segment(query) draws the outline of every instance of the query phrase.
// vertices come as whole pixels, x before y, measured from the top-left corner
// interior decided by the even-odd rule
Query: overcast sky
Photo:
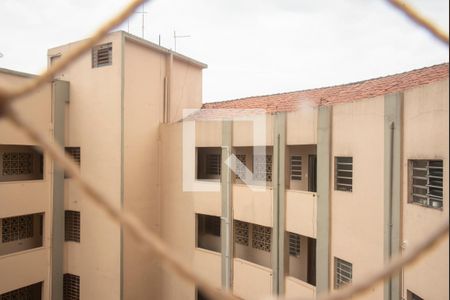
[[[177,39],[177,51],[208,64],[203,80],[204,102],[299,90],[351,82],[391,74],[448,61],[448,47],[436,40],[382,0],[175,0],[155,0],[145,5],[145,38],[157,43],[160,34],[162,46],[174,49],[173,32],[191,37]],[[41,71],[46,65],[46,52],[48,48],[86,37],[101,23],[126,4],[127,0],[0,0],[0,52],[4,55],[0,59],[0,67],[33,73]],[[449,24],[449,0],[409,0],[409,2],[447,31]],[[141,37],[142,15],[135,14],[128,23],[122,24],[121,28]]]

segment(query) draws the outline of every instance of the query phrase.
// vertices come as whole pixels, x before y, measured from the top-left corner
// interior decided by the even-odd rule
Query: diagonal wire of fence
[[[32,141],[41,146],[44,151],[70,175],[88,197],[86,198],[96,204],[114,221],[119,224],[146,249],[150,251],[160,259],[163,267],[170,271],[174,272],[182,278],[196,285],[211,299],[230,300],[238,298],[228,292],[223,291],[213,286],[199,276],[164,242],[133,215],[115,207],[94,185],[83,178],[77,166],[64,152],[62,148],[58,146],[36,130],[11,107],[11,101],[31,93],[44,84],[52,80],[53,76],[88,51],[111,30],[122,23],[135,9],[148,0],[132,0],[118,15],[107,22],[102,26],[88,39],[53,65],[43,73],[26,84],[12,89],[7,89],[0,87],[0,117],[6,117],[29,137]],[[319,296],[319,300],[336,300],[345,299],[364,293],[376,284],[385,280],[407,266],[413,263],[425,255],[447,236],[449,231],[449,220],[438,228],[426,239],[405,255],[397,257],[379,271],[359,282],[350,285],[335,293],[329,295]],[[434,27],[426,26],[432,22],[417,22],[432,32]],[[443,41],[448,42],[448,36],[445,40],[445,33]],[[394,4],[395,0],[387,0]]]

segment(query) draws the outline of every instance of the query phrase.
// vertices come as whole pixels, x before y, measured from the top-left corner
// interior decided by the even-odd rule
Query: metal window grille
[[[80,276],[75,275],[67,273],[63,275],[63,300],[79,300],[80,296]]]
[[[352,188],[353,166],[353,157],[336,157],[335,162],[335,189],[341,191],[352,192]]]
[[[409,166],[410,168],[410,181],[409,179],[410,187],[409,189],[410,193],[410,197],[409,201],[415,203],[428,207],[439,208],[443,208],[443,160],[410,160]]]
[[[253,224],[252,225],[252,246],[253,248],[269,252],[271,251],[271,239],[272,229],[269,227]]]
[[[272,155],[255,155],[254,160],[254,179],[258,181],[272,181]]]
[[[241,179],[245,179],[246,177],[246,167],[245,169],[246,161],[246,155],[242,154],[236,154],[237,159],[243,164],[243,166],[239,165],[236,166],[236,175]]]
[[[297,257],[301,256],[300,255],[300,235],[293,233],[289,233],[289,255]]]
[[[302,180],[302,156],[291,156],[290,159],[290,167],[291,165],[290,172],[291,180]]]
[[[2,152],[2,175],[10,176],[13,175],[18,175],[33,174],[33,153],[29,152]]]
[[[65,151],[79,166],[81,162],[81,160],[80,147],[65,147]]]
[[[65,241],[69,241],[80,242],[80,212],[76,211],[72,211],[66,210],[65,213]]]
[[[206,157],[206,174],[209,175],[220,175],[221,171],[221,155],[219,154],[207,154]]]
[[[34,226],[33,215],[25,215],[23,216],[11,217],[2,219],[2,243],[12,242],[13,241],[31,238],[33,237],[33,230]]]
[[[0,300],[34,300],[37,298],[33,298],[33,291],[34,285],[30,285],[32,286],[28,286],[17,289],[0,295]]]
[[[235,243],[247,246],[249,245],[249,223],[237,220],[234,220],[234,237]]]
[[[92,68],[95,68],[105,66],[112,65],[112,43],[107,43],[105,44],[104,44],[93,47],[92,52]]]
[[[351,263],[341,259],[337,258],[335,258],[335,288],[337,289],[343,286],[352,282],[352,265]]]

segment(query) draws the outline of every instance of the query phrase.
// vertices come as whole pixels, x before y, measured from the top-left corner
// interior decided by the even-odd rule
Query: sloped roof
[[[225,101],[208,103],[203,104],[202,109],[264,109],[269,112],[295,111],[302,102],[307,102],[314,105],[330,105],[338,103],[350,102],[361,99],[371,98],[387,94],[406,90],[418,86],[427,84],[448,78],[449,74],[449,63],[441,64],[383,77],[347,84],[321,88],[269,95],[257,96]]]

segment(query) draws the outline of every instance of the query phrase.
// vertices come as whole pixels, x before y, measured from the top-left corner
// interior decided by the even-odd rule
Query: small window
[[[238,178],[242,180],[246,178],[246,166],[245,168],[246,162],[246,155],[242,154],[236,154],[237,159],[243,164],[241,165],[236,165],[236,174]]]
[[[252,247],[256,249],[262,250],[267,252],[271,252],[271,239],[272,229],[269,227],[253,224],[252,225]]]
[[[409,202],[419,204],[428,207],[439,208],[443,207],[443,160],[409,160]]]
[[[92,50],[92,68],[94,68],[112,65],[112,43],[107,43],[101,45],[95,46]]]
[[[79,300],[80,296],[80,276],[75,275],[67,273],[63,275],[63,300]]]
[[[7,292],[3,294],[0,294],[0,300],[41,300],[42,292],[42,282],[40,282],[35,284],[24,287],[11,291]]]
[[[65,151],[67,155],[71,157],[78,166],[80,166],[81,162],[81,158],[80,147],[65,147]],[[70,178],[70,177],[66,172],[64,175],[64,178]]]
[[[254,180],[259,181],[264,181],[264,180],[268,182],[272,181],[272,155],[255,155],[254,158],[254,173],[253,171]]]
[[[341,191],[352,192],[352,187],[353,165],[353,157],[335,157],[335,189]]]
[[[234,237],[235,243],[247,246],[249,245],[249,223],[237,220],[234,220]]]
[[[302,180],[302,156],[291,156],[290,159],[290,166],[291,166],[290,170],[290,174],[291,180]]]
[[[81,162],[80,147],[65,147],[65,151],[75,162],[79,167]]]
[[[23,216],[11,217],[7,218],[3,218],[1,223],[2,227],[2,243],[12,242],[13,241],[32,238],[34,234],[34,220],[33,215],[25,215]]]
[[[297,257],[301,256],[300,255],[300,235],[293,233],[289,233],[289,255]]]
[[[206,157],[206,174],[209,175],[220,175],[221,173],[221,155],[219,154],[207,154]]]
[[[414,293],[409,290],[407,290],[407,300],[424,300],[423,298]]]
[[[81,242],[80,241],[80,212],[76,211],[72,211],[66,210],[65,213],[65,241]]]
[[[343,286],[352,282],[352,265],[351,263],[341,259],[337,258],[335,258],[335,285],[334,283],[335,289],[338,289]]]

